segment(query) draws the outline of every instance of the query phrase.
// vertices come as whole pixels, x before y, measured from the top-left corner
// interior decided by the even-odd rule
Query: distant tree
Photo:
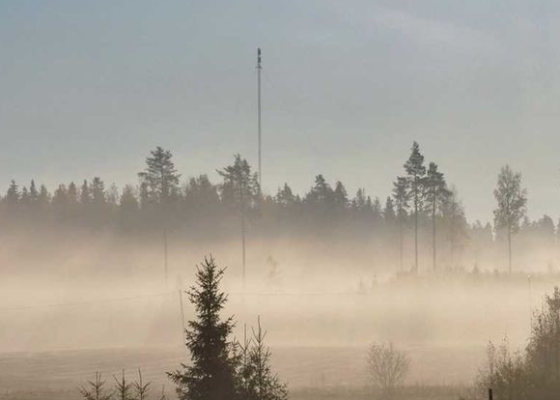
[[[140,183],[139,188],[139,201],[140,207],[144,212],[149,207],[150,203],[150,196],[148,188],[148,184],[144,181]]]
[[[462,204],[458,199],[456,190],[454,188],[448,190],[444,197],[440,206],[443,225],[445,232],[445,238],[448,243],[450,264],[454,266],[455,260],[455,254],[457,250],[463,247],[468,238],[468,226]],[[490,242],[486,242],[491,244],[492,237],[490,234]]]
[[[383,220],[383,212],[381,204],[379,197],[375,197],[375,198],[372,205],[372,216],[374,226],[379,227],[380,227],[381,224]]]
[[[423,209],[423,201],[425,186],[425,179],[426,169],[424,165],[424,157],[420,152],[419,144],[417,142],[413,142],[411,154],[404,166],[406,172],[407,186],[408,194],[412,201],[414,216],[414,240],[415,250],[414,265],[415,273],[418,273],[418,218],[419,214]]]
[[[396,216],[393,199],[391,197],[387,197],[385,204],[385,206],[383,212],[383,218],[385,222],[386,226],[391,227],[393,226],[395,222],[397,217]]]
[[[106,194],[106,201],[109,206],[111,210],[114,210],[118,207],[120,196],[119,190],[117,186],[113,183],[109,188]]]
[[[139,203],[136,197],[135,189],[130,185],[126,185],[123,190],[120,199],[118,207],[118,214],[120,217],[120,221],[121,227],[127,230],[137,225],[138,214],[139,210]]]
[[[265,344],[266,333],[262,330],[259,317],[257,330],[252,331],[253,337],[250,345],[246,342],[242,347],[244,351],[239,375],[242,381],[241,387],[243,388],[241,397],[246,400],[287,400],[288,396],[287,386],[279,381],[278,376],[273,373],[270,364],[271,352]]]
[[[50,204],[51,200],[51,196],[48,190],[45,185],[41,185],[40,188],[39,192],[38,203],[41,208],[45,208]]]
[[[34,180],[31,180],[29,192],[29,201],[32,206],[36,206],[39,202],[39,196],[40,196],[35,184]]]
[[[369,229],[370,225],[371,218],[373,214],[373,203],[370,196],[367,195],[365,189],[361,188],[357,190],[355,197],[351,200],[350,204],[350,208],[354,217],[356,221],[360,222]]]
[[[393,397],[395,388],[404,381],[409,370],[410,362],[406,353],[395,348],[393,343],[387,344],[374,344],[370,346],[367,356],[367,369],[368,375],[372,382],[380,388],[384,397],[389,398]]]
[[[9,206],[13,206],[19,203],[21,194],[20,193],[19,188],[15,180],[11,180],[10,186],[9,187],[4,198],[5,203]]]
[[[91,191],[92,204],[97,207],[102,207],[106,204],[107,200],[107,195],[104,182],[98,177],[94,177],[91,183],[90,189]]]
[[[67,190],[66,186],[64,184],[60,184],[53,194],[52,205],[57,216],[62,217],[67,217],[68,206],[69,204]]]
[[[233,354],[234,343],[228,340],[234,325],[232,317],[222,321],[219,314],[223,309],[227,300],[226,294],[220,291],[219,285],[225,271],[217,267],[213,258],[207,258],[197,270],[196,277],[196,283],[188,292],[190,300],[194,304],[197,320],[189,321],[186,333],[186,343],[191,355],[191,365],[182,364],[182,369],[168,374],[171,379],[177,384],[177,394],[180,400],[235,400],[237,396],[236,368],[238,360]]]
[[[293,192],[289,185],[286,182],[283,187],[278,189],[277,196],[276,194],[275,200],[277,204],[284,208],[288,208],[292,207],[296,204],[297,200],[297,196]]]
[[[70,182],[67,189],[67,200],[70,206],[75,206],[78,202],[78,191],[77,187],[74,182]]]
[[[521,185],[521,174],[513,172],[510,167],[507,165],[502,168],[498,177],[497,187],[494,191],[494,196],[497,202],[497,207],[494,211],[494,225],[497,230],[504,230],[506,234],[508,245],[508,269],[511,274],[512,270],[512,235],[518,231],[520,222],[525,215],[527,202],[526,191]]]
[[[338,210],[342,210],[342,211],[346,209],[348,205],[348,197],[347,192],[342,182],[338,181],[337,181],[335,185],[335,189],[333,193],[333,199],[334,205]]]
[[[26,207],[30,205],[30,201],[29,190],[24,186],[21,191],[20,199],[20,203]]]
[[[87,206],[91,203],[92,199],[90,188],[87,180],[84,180],[80,191],[80,202],[83,206]]]
[[[220,201],[218,187],[210,181],[207,175],[199,175],[201,176],[191,178],[185,189],[184,201],[188,211],[192,212],[193,216],[198,217],[203,217],[203,220],[207,220],[207,218],[215,214],[219,207]]]
[[[178,174],[172,159],[172,154],[169,150],[165,150],[158,146],[155,150],[151,151],[150,155],[146,159],[146,169],[138,174],[142,183],[145,183],[145,188],[147,193],[148,201],[154,204],[167,205],[171,203],[171,200],[178,190],[180,174]]]
[[[437,164],[430,162],[425,179],[425,192],[426,200],[429,206],[432,222],[432,254],[433,270],[436,271],[437,267],[437,258],[436,251],[437,247],[436,224],[436,217],[441,208],[441,205],[449,195],[449,191],[444,176],[444,174],[439,171]]]
[[[255,207],[259,202],[260,198],[260,191],[258,185],[258,179],[257,174],[252,173],[250,164],[237,153],[234,157],[234,163],[216,172],[224,179],[221,188],[221,196],[222,200],[225,204],[238,210],[244,210],[247,208]]]
[[[406,178],[402,177],[398,177],[396,182],[393,183],[393,197],[395,201],[397,218],[399,229],[399,255],[400,261],[399,265],[401,272],[403,268],[404,238],[404,225],[407,218],[407,211],[409,207],[410,197],[408,189],[408,182]]]
[[[305,195],[304,202],[305,206],[312,214],[316,218],[315,222],[318,222],[322,224],[330,222],[329,221],[332,216],[332,212],[334,208],[335,201],[334,196],[334,191],[327,182],[323,175],[320,174],[316,176],[314,185],[311,188],[309,192]]]

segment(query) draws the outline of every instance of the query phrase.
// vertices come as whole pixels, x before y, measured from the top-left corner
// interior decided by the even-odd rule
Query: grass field
[[[62,400],[79,398],[78,386],[92,378],[97,370],[108,378],[121,373],[122,368],[132,380],[137,368],[141,368],[146,379],[152,381],[153,393],[161,392],[163,386],[170,399],[173,395],[173,387],[164,374],[178,367],[180,362],[189,360],[185,349],[160,347],[143,349],[130,348],[30,353],[6,353],[0,356],[0,399],[29,400],[54,398]],[[273,366],[283,380],[288,382],[292,399],[310,400],[317,399],[365,399],[374,397],[371,391],[364,388],[367,383],[364,367],[364,347],[277,347],[273,350]],[[484,352],[484,348],[407,348],[412,360],[411,373],[408,380],[409,388],[401,394],[407,399],[453,399],[459,396],[464,386],[470,383],[474,377]]]

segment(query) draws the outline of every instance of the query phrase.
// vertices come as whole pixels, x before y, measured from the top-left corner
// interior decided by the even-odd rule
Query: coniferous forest
[[[380,252],[395,271],[418,271],[420,252],[423,272],[452,269],[512,271],[511,246],[515,247],[517,270],[523,270],[529,263],[532,268],[553,271],[558,266],[557,233],[555,223],[547,214],[532,222],[526,215],[527,195],[522,186],[521,175],[505,165],[497,178],[495,215],[487,221],[468,221],[457,186],[446,181],[445,171],[440,171],[437,163],[425,160],[419,144],[414,142],[407,157],[404,149],[403,169],[395,172],[392,193],[371,194],[362,189],[349,194],[342,181],[333,182],[321,174],[316,175],[307,193],[295,193],[287,182],[274,193],[261,193],[257,174],[252,166],[239,154],[233,156],[230,163],[217,169],[218,181],[211,181],[207,175],[189,176],[175,168],[172,151],[158,147],[149,153],[135,180],[121,188],[95,177],[73,182],[60,183],[57,187],[48,187],[32,179],[29,183],[11,181],[0,201],[0,222],[8,229],[21,232],[53,229],[97,231],[108,230],[123,236],[143,235],[165,231],[183,238],[198,241],[235,241],[239,236],[241,219],[249,236],[260,240],[290,238],[307,238],[326,245],[342,241],[371,249],[373,255]],[[518,199],[516,210],[504,209],[504,202],[510,194],[503,191],[509,181],[516,182]]]

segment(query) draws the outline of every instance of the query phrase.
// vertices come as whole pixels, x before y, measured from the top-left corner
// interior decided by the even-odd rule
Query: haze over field
[[[365,1],[339,2],[328,0],[269,2],[255,1],[87,2],[56,0],[47,2],[18,1],[0,2],[0,371],[0,400],[72,399],[101,400],[316,400],[402,400],[439,399],[555,400],[560,387],[560,201],[559,147],[560,55],[556,41],[560,33],[560,6],[550,1]]]

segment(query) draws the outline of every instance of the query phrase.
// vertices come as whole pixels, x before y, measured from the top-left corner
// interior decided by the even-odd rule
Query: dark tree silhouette
[[[407,175],[408,191],[413,204],[414,220],[414,244],[415,248],[414,263],[414,267],[415,273],[418,273],[419,266],[418,263],[418,217],[423,208],[423,199],[425,184],[425,179],[426,169],[424,165],[424,157],[420,152],[419,144],[417,142],[413,142],[411,154],[404,166]]]
[[[227,295],[220,291],[219,285],[225,271],[216,266],[214,259],[210,257],[205,259],[201,266],[197,267],[196,283],[188,292],[190,300],[195,305],[196,315],[196,320],[189,321],[186,333],[186,343],[191,355],[191,365],[182,364],[182,369],[169,374],[170,378],[177,384],[177,394],[180,400],[233,400],[237,398],[236,381],[236,367],[238,360],[233,354],[234,344],[228,339],[232,331],[234,325],[232,317],[221,321],[220,314],[227,300]]]
[[[510,167],[507,165],[502,168],[498,177],[497,187],[494,191],[494,196],[497,202],[497,207],[494,211],[494,225],[497,230],[505,230],[508,244],[508,271],[512,273],[512,235],[518,231],[520,222],[525,215],[527,199],[526,196],[526,190],[521,187],[521,174],[513,172]]]
[[[165,150],[158,146],[155,150],[151,151],[150,155],[146,159],[146,169],[138,174],[141,181],[144,185],[142,189],[146,191],[146,200],[153,204],[166,205],[170,203],[172,198],[176,193],[178,189],[180,174],[178,174],[172,159],[172,154],[169,150]]]
[[[435,163],[431,162],[428,168],[425,180],[426,198],[430,211],[432,223],[432,263],[433,271],[436,271],[437,267],[437,256],[436,251],[437,247],[436,224],[437,220],[436,219],[437,213],[440,211],[441,205],[449,194],[444,176],[445,175],[438,170],[438,167]]]
[[[242,345],[241,367],[239,373],[242,391],[242,398],[246,400],[287,400],[288,396],[287,386],[279,381],[278,376],[273,373],[270,364],[270,360],[271,354],[269,349],[265,344],[266,332],[262,330],[259,317],[257,328],[252,330],[252,338],[250,342],[245,341]]]

